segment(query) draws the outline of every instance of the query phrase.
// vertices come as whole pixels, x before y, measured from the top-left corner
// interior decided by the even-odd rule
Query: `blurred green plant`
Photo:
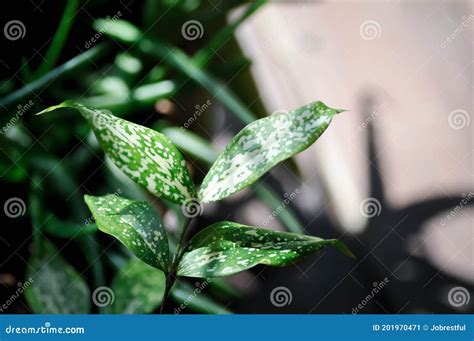
[[[86,195],[85,200],[91,211],[100,230],[115,237],[144,262],[164,272],[166,276],[161,305],[163,312],[168,295],[178,276],[210,278],[231,275],[260,264],[283,266],[308,254],[333,245],[346,255],[353,256],[340,240],[329,240],[298,234],[281,232],[224,221],[216,223],[199,232],[188,243],[187,232],[190,221],[201,213],[204,203],[221,200],[247,187],[278,163],[306,149],[317,140],[330,124],[334,115],[343,111],[329,108],[321,102],[314,102],[292,111],[260,119],[248,125],[235,136],[214,163],[205,177],[199,191],[196,190],[183,157],[171,141],[161,133],[119,118],[104,110],[89,108],[74,102],[69,101],[46,109],[39,114],[65,108],[77,109],[89,122],[104,152],[121,171],[156,196],[180,205],[186,219],[176,248],[170,257],[167,233],[153,207],[145,202],[131,200],[114,195],[97,197]],[[140,295],[144,295],[143,290],[136,290]]]
[[[155,295],[149,291],[151,287],[164,288],[166,283],[163,272],[132,257],[126,249],[117,244],[110,245],[98,233],[100,218],[94,223],[83,201],[84,193],[89,193],[89,185],[97,194],[114,193],[113,198],[127,197],[135,203],[127,206],[131,210],[144,209],[155,223],[155,230],[161,226],[160,216],[171,213],[178,218],[177,230],[184,231],[187,223],[180,206],[167,201],[155,200],[149,205],[150,198],[143,189],[128,178],[108,159],[103,160],[99,144],[90,132],[90,125],[73,115],[61,120],[48,115],[39,120],[30,114],[42,110],[47,103],[56,103],[68,98],[87,106],[111,111],[116,115],[139,121],[162,133],[158,140],[167,142],[168,147],[181,155],[174,146],[184,153],[186,160],[194,159],[200,165],[211,166],[219,157],[203,133],[182,128],[186,115],[179,115],[172,109],[171,114],[159,106],[161,102],[177,103],[180,113],[188,112],[201,97],[210,95],[225,106],[244,126],[260,118],[253,112],[264,112],[257,97],[248,69],[250,61],[242,56],[233,37],[235,30],[264,4],[264,0],[248,2],[240,0],[221,1],[213,7],[208,1],[190,0],[146,1],[132,4],[135,9],[140,6],[143,18],[126,18],[129,11],[120,11],[120,21],[115,14],[108,19],[95,19],[91,25],[103,39],[69,60],[64,57],[73,46],[82,43],[70,37],[71,32],[84,31],[84,40],[90,41],[93,31],[84,26],[90,18],[89,13],[84,20],[76,18],[80,1],[68,0],[44,58],[36,66],[26,57],[21,58],[20,69],[21,81],[14,77],[1,80],[0,97],[1,148],[0,165],[3,185],[14,186],[15,193],[27,193],[32,242],[27,276],[38,277],[25,295],[32,311],[38,313],[71,312],[152,312],[160,305],[163,294]],[[190,310],[205,313],[228,313],[227,309],[205,294],[194,295],[196,288],[180,280],[172,288],[170,297],[182,306],[184,301]],[[252,192],[270,208],[288,231],[302,233],[304,228],[289,206],[280,211],[280,194],[263,182],[252,184]],[[204,280],[207,293],[225,300],[240,297],[240,293],[221,279]],[[173,199],[179,203],[188,196],[180,195],[183,184],[192,198],[196,174],[188,179],[158,196]],[[190,41],[183,36],[182,28],[188,20],[198,20],[206,30],[202,38]],[[116,301],[106,307],[95,299],[111,278]],[[170,254],[174,254],[181,238],[167,231]],[[110,1],[84,4],[92,14],[96,8],[110,10]],[[225,14],[236,7],[246,4],[233,21],[227,22]],[[41,277],[39,270],[45,268],[56,285],[48,285],[47,277]],[[56,303],[50,304],[42,298],[56,295]],[[185,179],[187,173],[178,163],[176,169]],[[234,78],[233,84],[225,84],[219,79]],[[145,291],[149,295],[150,303],[143,303]],[[69,302],[68,307],[61,308],[60,302]],[[159,120],[149,113],[160,113]],[[91,294],[95,305],[88,304]],[[183,245],[183,252],[192,252]],[[28,245],[30,241],[26,237],[23,244]]]

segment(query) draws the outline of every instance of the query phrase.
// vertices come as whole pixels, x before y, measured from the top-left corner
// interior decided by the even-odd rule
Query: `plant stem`
[[[187,217],[183,225],[173,259],[170,269],[166,279],[165,291],[163,297],[160,309],[160,314],[163,314],[164,312],[168,297],[176,279],[177,267],[181,258],[184,248],[187,237],[187,232],[192,218]]]

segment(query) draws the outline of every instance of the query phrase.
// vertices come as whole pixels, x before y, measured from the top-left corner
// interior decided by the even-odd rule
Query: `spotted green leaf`
[[[122,267],[112,281],[111,288],[114,295],[113,303],[105,308],[105,313],[126,314],[141,314],[150,313],[161,304],[165,288],[165,274],[161,271],[146,264],[135,257]]]
[[[102,231],[115,237],[139,258],[150,265],[166,272],[169,266],[169,248],[166,233],[162,225],[159,217],[154,207],[146,202],[131,200],[114,195],[109,195],[98,197],[86,195],[85,201],[92,213],[98,227]]]
[[[182,276],[195,277],[216,277],[230,275],[250,268],[258,264],[264,264],[274,266],[282,266],[309,254],[330,246],[334,246],[344,254],[352,256],[350,250],[339,240],[332,239],[328,240],[306,235],[274,231],[267,229],[247,226],[232,222],[223,221],[210,226],[195,235],[190,242],[179,264],[178,274]]]
[[[252,184],[265,173],[280,162],[306,149],[318,139],[328,126],[334,115],[343,111],[338,109],[330,109],[323,102],[314,102],[292,111],[273,115],[256,121],[248,125],[238,133],[226,147],[224,151],[215,162],[204,179],[200,191],[200,196],[203,202],[217,201],[230,195]]]
[[[31,310],[35,313],[40,314],[86,314],[90,312],[90,291],[85,281],[72,266],[63,259],[56,248],[46,240],[42,240],[42,247],[39,253],[34,253],[28,264],[28,270],[25,277],[25,281],[21,286],[25,291],[25,297]]]
[[[81,104],[67,101],[56,106],[48,108],[39,114],[61,108],[76,108],[89,121],[102,148],[110,159],[128,176],[133,180],[146,188],[153,194],[179,204],[187,203],[196,197],[196,191],[182,155],[169,138],[160,133],[148,128],[122,119],[112,115],[109,111],[89,108]]]

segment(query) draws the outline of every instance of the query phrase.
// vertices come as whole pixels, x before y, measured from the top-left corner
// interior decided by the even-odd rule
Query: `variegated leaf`
[[[203,202],[209,202],[222,199],[250,185],[278,163],[308,148],[326,130],[334,115],[343,111],[329,108],[324,103],[317,101],[286,113],[276,114],[256,121],[248,125],[235,136],[215,162],[204,179],[200,191],[200,196]]]
[[[42,247],[39,253],[33,255],[28,263],[28,270],[26,276],[25,282],[22,286],[25,290],[25,297],[32,311],[38,314],[86,314],[90,312],[90,291],[85,281],[73,267],[63,259],[59,252],[52,244],[45,240],[42,240]]]
[[[166,278],[163,272],[146,264],[140,260],[134,257],[118,271],[111,284],[111,288],[114,294],[114,299],[113,303],[105,308],[105,313],[126,314],[141,314],[150,313],[160,305],[162,301],[165,288],[165,284]]]
[[[181,259],[178,269],[178,275],[192,277],[216,277],[230,275],[250,268],[258,264],[264,264],[274,266],[283,266],[302,257],[327,247],[333,246],[346,255],[353,256],[349,249],[341,241],[333,239],[326,240],[312,236],[274,231],[267,229],[242,225],[237,223],[224,221],[211,225],[194,236]]]
[[[115,237],[120,241],[139,258],[148,264],[152,266],[167,272],[169,267],[169,248],[166,233],[162,225],[159,217],[154,207],[145,202],[131,200],[114,195],[109,195],[98,197],[86,195],[85,200],[92,213],[98,227],[102,231]]]
[[[133,180],[146,188],[153,194],[179,204],[184,204],[196,198],[196,191],[182,155],[170,140],[162,134],[146,127],[116,117],[106,110],[92,109],[71,101],[67,101],[59,105],[44,110],[39,114],[61,108],[76,108],[89,121],[101,146],[109,158],[128,176]]]

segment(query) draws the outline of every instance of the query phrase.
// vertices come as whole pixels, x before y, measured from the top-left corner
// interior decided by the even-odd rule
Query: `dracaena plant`
[[[350,257],[351,253],[341,241],[334,239],[327,240],[308,235],[280,232],[258,227],[246,226],[237,222],[223,221],[217,222],[199,231],[189,241],[186,232],[195,212],[202,204],[221,200],[251,185],[278,163],[304,150],[314,143],[326,129],[335,115],[343,111],[331,108],[320,102],[314,102],[292,111],[259,119],[243,128],[230,142],[211,167],[198,190],[192,180],[183,157],[175,145],[164,135],[156,131],[119,118],[107,111],[90,108],[75,102],[68,101],[47,109],[41,113],[61,108],[76,108],[90,123],[97,139],[105,153],[121,171],[137,183],[143,186],[153,195],[181,206],[185,221],[177,247],[171,253],[166,231],[155,209],[148,202],[136,201],[114,195],[98,196],[85,195],[85,200],[100,230],[115,237],[143,262],[164,272],[167,277],[161,309],[165,306],[166,299],[178,276],[208,278],[232,275],[260,264],[282,266],[324,248],[333,246]]]

